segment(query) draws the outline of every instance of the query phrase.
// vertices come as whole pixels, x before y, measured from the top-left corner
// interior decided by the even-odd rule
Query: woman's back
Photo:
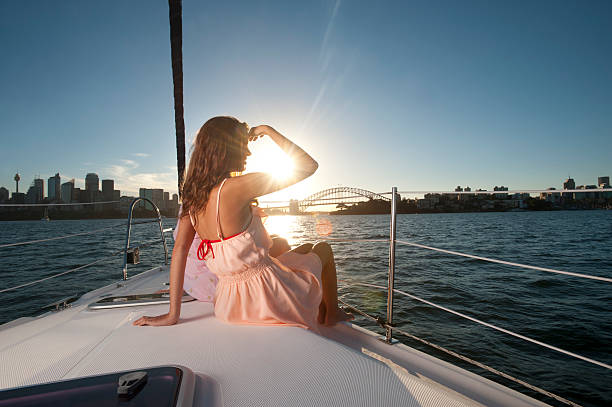
[[[252,216],[249,203],[243,196],[240,189],[242,183],[238,176],[234,178],[227,178],[211,190],[208,201],[205,206],[205,211],[195,214],[190,214],[194,228],[200,237],[207,240],[215,240],[238,234],[243,231],[250,222]]]

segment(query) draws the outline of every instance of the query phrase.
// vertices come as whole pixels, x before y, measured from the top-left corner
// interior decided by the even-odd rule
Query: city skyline
[[[589,186],[590,187],[601,188],[602,181],[608,185],[604,188],[609,188],[609,176],[603,175],[598,175],[592,178],[597,181],[593,183],[585,182],[578,182],[570,176],[566,179],[561,181],[561,188],[557,188],[557,185],[551,185],[535,188],[528,188],[531,190],[546,190],[553,188],[561,190],[566,189],[571,189]],[[443,190],[450,193],[460,191],[479,191],[498,191],[498,184],[489,187],[480,185],[474,186],[464,184],[465,188],[460,185]],[[104,182],[110,182],[112,186],[111,189],[115,188],[114,179],[106,178],[100,178],[98,173],[88,173],[82,180],[83,190],[87,190],[87,176],[96,176],[97,187],[96,191],[101,191],[105,188],[99,189]],[[141,196],[141,189],[154,190],[162,190],[173,195],[178,193],[153,186],[138,186],[138,192],[134,191],[128,191],[120,196],[127,196],[134,197]],[[60,187],[67,183],[72,182],[74,188],[78,188],[75,178],[62,177],[60,173],[56,172],[54,176],[48,177],[47,181],[50,183],[53,178],[60,177]],[[43,189],[42,198],[49,198],[49,188],[44,189],[44,178],[38,174],[28,185],[28,188],[32,187],[37,181],[43,181]],[[522,188],[512,188],[500,185],[499,190],[518,190]],[[0,188],[6,188],[11,196],[15,189],[8,188],[4,185],[0,185]],[[24,179],[19,172],[12,177],[19,177],[21,183]],[[307,196],[295,196],[288,199],[302,199]],[[422,190],[425,192],[436,192],[441,190]],[[25,193],[24,189],[22,186],[20,192]],[[372,191],[380,193],[389,191]],[[358,185],[353,185],[350,187],[361,187]],[[568,181],[571,186],[566,188]],[[118,191],[123,191],[119,187]],[[399,190],[403,190],[400,186]]]
[[[270,124],[310,153],[319,163],[319,171],[307,180],[265,199],[282,200],[305,196],[333,185],[350,185],[381,192],[396,186],[403,190],[446,190],[459,184],[490,189],[495,184],[511,185],[515,189],[536,189],[558,185],[559,175],[572,175],[579,183],[592,184],[591,178],[612,172],[609,156],[612,149],[612,82],[609,67],[612,63],[612,2],[598,1],[583,3],[536,2],[502,3],[440,1],[435,4],[411,2],[372,3],[337,1],[312,3],[286,2],[237,2],[218,4],[185,1],[183,7],[184,97],[187,152],[201,124],[214,115],[233,115],[251,125]],[[135,194],[141,185],[176,192],[177,180],[167,4],[145,1],[89,3],[67,0],[56,5],[41,1],[0,3],[0,32],[6,46],[0,72],[1,87],[0,134],[3,154],[0,164],[0,184],[10,189],[15,172],[30,181],[38,172],[46,179],[56,173],[44,173],[45,168],[61,168],[68,177],[84,183],[80,175],[95,171],[115,180],[122,190]],[[255,157],[270,147],[266,139],[252,148]]]
[[[29,188],[37,187],[41,194],[38,200],[46,198],[50,200],[55,200],[63,195],[61,191],[66,184],[71,184],[73,188],[88,191],[104,192],[107,191],[121,191],[115,189],[115,184],[113,179],[106,178],[100,179],[97,173],[87,173],[82,183],[83,188],[78,187],[74,178],[61,177],[60,173],[56,171],[55,175],[47,178],[47,183],[48,187],[45,190],[45,179],[38,173],[30,184],[25,184]],[[0,184],[0,188],[8,190],[11,195],[17,192],[26,194],[27,189],[24,189],[23,178],[20,173],[15,173],[14,178],[13,189],[12,189]],[[135,197],[140,195],[143,189],[150,190],[165,190],[162,188],[154,188],[138,186],[138,192],[130,191],[120,196],[131,196]],[[178,195],[169,191],[164,192],[173,195]],[[16,187],[21,182],[21,188]],[[49,194],[52,189],[54,192]]]

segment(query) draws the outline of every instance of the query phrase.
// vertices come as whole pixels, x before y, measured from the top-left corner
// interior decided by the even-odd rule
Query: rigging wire
[[[381,317],[375,317],[368,314],[349,304],[344,301],[339,299],[338,301],[348,308],[356,312],[364,317],[368,318],[385,328],[390,328],[407,337],[446,353],[454,357],[474,365],[485,370],[521,385],[534,391],[574,407],[580,407],[582,406],[553,393],[507,374],[482,363],[450,350],[409,333],[396,327],[393,327],[384,322]]]
[[[77,236],[80,236],[92,234],[111,229],[118,227],[123,227],[126,225],[122,223],[111,226],[91,231],[77,233],[73,234],[54,237],[50,238],[42,239],[27,241],[4,244],[0,244],[0,248],[20,246],[29,244],[38,243],[69,238]],[[157,223],[159,220],[148,220],[142,221],[132,222],[132,225],[140,224],[153,223]]]
[[[587,362],[593,364],[612,370],[612,366],[608,364],[553,346],[537,340],[497,326],[483,321],[451,309],[421,298],[398,289],[393,289],[393,292],[403,295],[415,300],[458,316],[507,334],[518,338],[561,353]],[[350,285],[357,285],[387,290],[387,287],[368,283],[350,282],[342,280],[337,280]]]
[[[536,266],[526,265],[524,264],[495,259],[453,251],[433,247],[397,239],[396,243],[425,249],[474,259],[479,260],[518,267],[553,273],[568,275],[576,277],[596,280],[608,282],[612,282],[612,278],[591,275],[564,271]]]
[[[107,257],[102,258],[81,266],[62,272],[43,278],[25,283],[20,285],[7,288],[0,290],[0,293],[11,291],[33,285],[42,282],[64,275],[77,271],[82,269],[108,260],[108,257],[114,256],[124,252],[124,249],[108,254]]]
[[[115,256],[119,254],[123,254],[127,249],[122,249],[117,251],[109,253],[106,257],[102,258],[81,266],[62,272],[46,277],[15,286],[3,289],[0,290],[0,293],[8,292],[33,285],[39,283],[58,277],[77,271],[82,269],[102,262],[108,260],[109,257]],[[160,239],[153,239],[142,243],[134,247],[143,248],[151,246],[156,243],[163,243],[164,240]]]
[[[567,275],[575,277],[602,281],[607,282],[612,282],[612,278],[580,273],[571,272],[549,268],[534,266],[502,260],[479,256],[443,249],[433,247],[407,241],[396,239],[396,243],[444,253],[494,263],[514,266],[516,267],[530,269],[552,273]],[[333,242],[389,242],[389,238],[383,239],[346,239],[325,237],[325,240]]]
[[[125,226],[125,224],[119,224],[111,226],[91,231],[84,232],[67,235],[59,236],[51,238],[42,239],[27,241],[4,244],[0,244],[0,248],[11,247],[50,241],[64,239],[73,237],[78,236],[88,235],[115,228],[121,226]]]

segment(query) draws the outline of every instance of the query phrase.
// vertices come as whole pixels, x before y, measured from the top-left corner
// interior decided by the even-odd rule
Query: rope
[[[109,204],[116,203],[120,203],[120,201],[103,201],[101,202],[95,202],[73,203],[63,203],[29,204],[0,204],[0,207],[38,207],[59,206],[69,206],[90,205]]]
[[[347,307],[361,315],[374,321],[385,328],[389,328],[400,333],[401,334],[452,356],[469,363],[521,385],[534,391],[552,398],[563,403],[576,407],[582,407],[582,406],[555,394],[519,379],[467,357],[418,337],[395,327],[389,326],[386,322],[381,324],[381,318],[372,316],[345,302],[339,299],[338,301]]]
[[[38,243],[56,240],[68,238],[77,236],[81,236],[91,234],[110,229],[120,226],[125,226],[123,223],[99,229],[92,231],[84,232],[73,234],[44,239],[20,242],[5,244],[0,245],[0,248],[11,247],[25,245],[34,243]]]
[[[418,301],[477,323],[518,338],[541,346],[590,363],[612,370],[612,366],[608,364],[556,347],[517,333],[480,320],[462,313],[458,312],[413,295],[401,290],[393,289],[393,291]],[[351,282],[347,282],[343,280],[338,280],[344,283],[382,289],[387,289],[387,287],[365,283]]]
[[[90,263],[53,275],[37,280],[26,283],[16,286],[0,290],[0,293],[11,291],[21,288],[36,284],[44,281],[64,275],[77,271],[95,264],[108,260],[108,256],[104,258],[100,259]],[[109,256],[114,256],[120,253],[124,252],[124,250],[120,250],[109,254]]]
[[[430,250],[479,260],[508,265],[530,269],[547,272],[568,275],[576,277],[598,280],[608,282],[612,282],[612,278],[609,278],[584,274],[570,272],[547,268],[522,264],[500,260],[479,256],[472,255],[448,250],[436,248],[415,243],[413,243],[401,240],[396,240],[396,242],[402,244]]]

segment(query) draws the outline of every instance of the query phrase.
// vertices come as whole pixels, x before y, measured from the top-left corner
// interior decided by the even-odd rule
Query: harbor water
[[[397,244],[395,287],[457,311],[589,358],[612,364],[612,285],[608,283],[485,262]],[[397,215],[397,238],[443,249],[566,271],[612,277],[612,211],[559,211],[555,212],[523,212]],[[0,293],[2,308],[0,324],[20,317],[40,314],[42,307],[65,297],[75,296],[121,279],[122,255],[111,255],[124,246],[126,220],[108,220],[0,222],[0,244],[49,238],[105,228],[99,233],[21,246],[0,248],[0,289],[15,286],[102,259],[100,263],[66,275],[14,291]],[[585,406],[612,405],[612,372],[504,334],[396,294],[394,320],[401,329]],[[388,242],[332,241],[340,282],[340,295],[343,300],[372,315],[386,316],[386,291],[350,285],[351,281],[387,286]],[[269,216],[265,223],[269,231],[287,238],[291,246],[328,239],[386,239],[389,235],[389,215],[359,215],[337,216]],[[141,249],[141,264],[129,267],[130,276],[164,262],[161,244]],[[497,381],[497,377],[398,334],[397,339],[413,347]],[[132,245],[158,238],[160,230],[155,222],[133,226]],[[357,316],[358,324],[378,332],[384,332],[369,320]],[[501,381],[505,385],[534,396],[529,390]],[[174,227],[176,219],[164,219],[164,227]],[[556,406],[552,399],[539,399]],[[168,233],[169,249],[173,241]]]

